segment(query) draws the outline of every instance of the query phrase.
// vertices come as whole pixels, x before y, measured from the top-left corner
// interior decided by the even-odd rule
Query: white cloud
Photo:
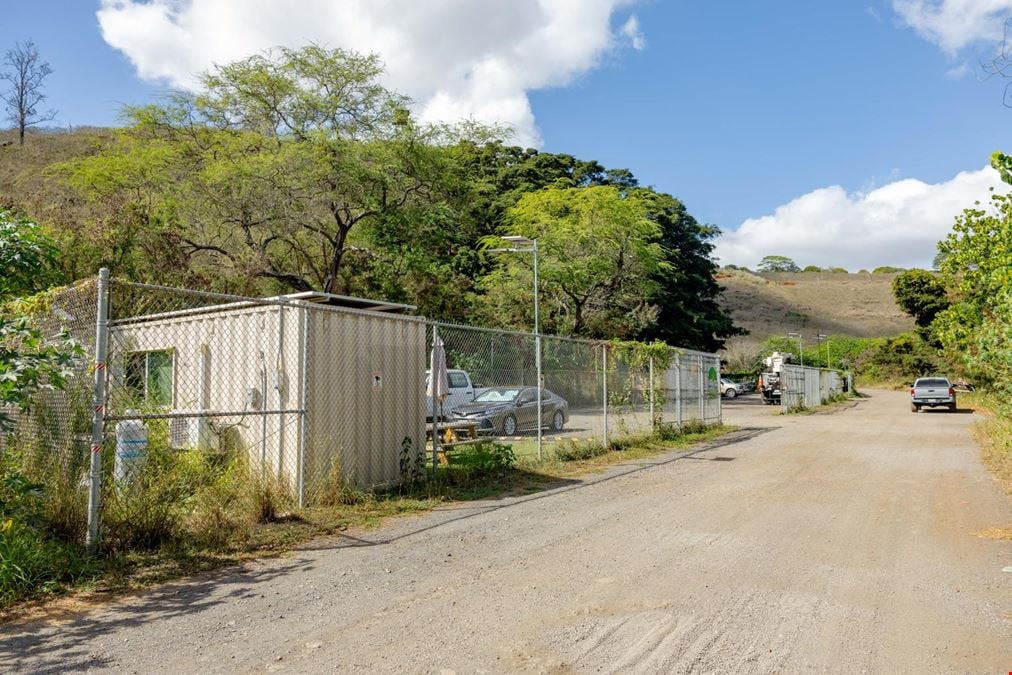
[[[646,46],[646,39],[640,29],[638,17],[631,15],[620,29],[621,34],[627,38],[631,46],[637,50],[643,50]]]
[[[951,55],[974,43],[1001,40],[1004,21],[1012,11],[1012,0],[892,0],[893,7],[903,21],[924,38],[936,44]]]
[[[130,58],[140,77],[185,87],[193,85],[193,74],[278,45],[295,46],[310,42],[380,55],[387,67],[386,85],[415,99],[419,117],[426,121],[457,121],[466,117],[487,123],[500,122],[513,126],[518,142],[540,143],[528,96],[529,91],[564,85],[596,67],[604,55],[626,43],[639,50],[646,45],[636,17],[631,15],[617,31],[611,26],[616,11],[636,0],[300,0],[297,4],[286,0],[102,0],[98,18],[104,40]]]
[[[717,243],[716,253],[721,263],[754,267],[765,255],[786,255],[802,266],[840,266],[853,271],[881,266],[929,267],[936,253],[936,243],[951,231],[955,216],[978,200],[985,203],[992,187],[1005,192],[1008,188],[991,167],[979,171],[961,172],[949,181],[932,184],[913,179],[898,180],[865,193],[847,193],[840,185],[817,189],[776,208],[773,214],[745,220],[738,230],[724,234]]]

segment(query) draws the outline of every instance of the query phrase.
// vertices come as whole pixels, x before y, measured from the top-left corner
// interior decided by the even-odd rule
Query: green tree
[[[724,289],[716,281],[717,267],[712,257],[714,239],[719,236],[720,230],[714,226],[701,224],[691,215],[680,201],[669,195],[646,189],[635,189],[630,192],[646,204],[648,217],[661,228],[660,242],[664,264],[657,268],[652,302],[658,309],[657,319],[635,337],[649,341],[660,340],[672,345],[714,352],[723,347],[726,338],[746,333],[734,325],[731,317],[722,310],[718,301]]]
[[[25,218],[17,217],[10,212],[0,211],[0,294],[0,302],[13,296],[30,295],[45,289],[59,282],[60,277],[56,264],[57,250],[50,240],[35,223]]]
[[[1008,352],[1009,289],[1012,285],[1012,198],[1007,194],[996,194],[991,196],[991,210],[978,207],[967,209],[957,218],[952,232],[938,246],[941,272],[956,300],[949,308],[938,314],[932,328],[948,352],[954,357],[959,357],[976,376],[993,383],[1000,383],[1006,372],[1005,368]],[[1012,157],[996,152],[992,157],[992,164],[1006,182],[1012,183]]]
[[[913,269],[897,275],[892,282],[892,288],[896,302],[903,310],[914,318],[916,324],[921,327],[926,327],[930,326],[937,314],[949,306],[945,285],[939,277],[925,270]]]
[[[132,126],[114,150],[82,161],[74,169],[78,183],[101,192],[142,190],[134,203],[151,221],[163,222],[193,264],[246,277],[271,280],[284,289],[341,291],[342,267],[355,228],[410,207],[435,201],[446,155],[438,148],[446,130],[415,125],[406,113],[407,100],[378,84],[382,69],[377,57],[310,46],[299,49],[280,49],[217,68],[201,76],[198,93],[175,93],[167,104],[127,110]]]
[[[905,272],[905,268],[903,268],[892,266],[881,266],[873,269],[871,274],[893,274]]]
[[[801,271],[797,264],[790,258],[782,255],[767,255],[759,263],[757,267],[758,271],[767,273],[780,272],[799,272]]]
[[[655,275],[665,265],[660,226],[647,217],[648,207],[639,196],[625,195],[616,187],[597,186],[582,188],[551,188],[526,194],[507,213],[510,233],[538,239],[542,331],[596,337],[627,337],[637,334],[656,319],[658,309],[651,302],[656,286]],[[496,269],[482,280],[491,311],[501,324],[530,327],[532,320],[532,260],[530,255],[503,255]],[[485,240],[488,246],[502,245],[496,236]]]
[[[800,271],[807,273],[814,273],[823,272],[824,270],[817,266],[813,265],[809,265],[804,268]]]
[[[956,220],[953,230],[938,246],[940,253],[945,256],[941,264],[941,272],[961,295],[963,300],[978,308],[991,301],[1004,289],[1012,285],[1012,196],[996,193],[991,199],[993,211],[989,211],[979,208],[966,209]]]

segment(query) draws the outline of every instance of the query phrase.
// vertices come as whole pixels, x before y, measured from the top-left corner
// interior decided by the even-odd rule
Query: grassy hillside
[[[913,320],[895,304],[891,287],[895,274],[780,273],[759,275],[739,270],[720,270],[718,282],[726,288],[721,306],[732,315],[736,324],[750,330],[750,335],[729,341],[729,347],[751,347],[770,337],[784,335],[791,330],[813,339],[819,333],[857,337],[872,337],[887,336],[910,330],[914,327]]]

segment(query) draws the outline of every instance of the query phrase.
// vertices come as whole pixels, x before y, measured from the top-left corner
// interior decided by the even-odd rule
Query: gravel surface
[[[986,529],[1012,527],[1012,505],[982,466],[968,430],[973,414],[910,413],[904,393],[874,392],[872,397],[830,414],[780,417],[750,396],[724,404],[725,420],[743,428],[732,437],[690,454],[631,464],[535,495],[446,506],[433,513],[393,521],[383,529],[324,539],[292,555],[164,586],[69,619],[0,627],[0,670],[35,672],[114,670],[118,672],[599,672],[947,671],[1004,673],[1012,669],[1012,572],[1012,542],[976,536]]]

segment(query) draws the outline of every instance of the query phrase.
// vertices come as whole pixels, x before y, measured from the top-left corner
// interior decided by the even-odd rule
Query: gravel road
[[[947,671],[1003,673],[1012,670],[1012,572],[1012,541],[979,537],[983,530],[1012,527],[1012,504],[981,464],[969,433],[973,414],[910,413],[903,393],[874,392],[872,397],[833,414],[781,417],[747,397],[725,404],[725,420],[743,427],[734,436],[685,456],[673,455],[626,466],[536,495],[447,506],[431,514],[399,519],[381,529],[318,541],[293,555],[168,585],[66,620],[0,627],[0,670],[39,672],[106,670],[125,672],[619,672]]]

